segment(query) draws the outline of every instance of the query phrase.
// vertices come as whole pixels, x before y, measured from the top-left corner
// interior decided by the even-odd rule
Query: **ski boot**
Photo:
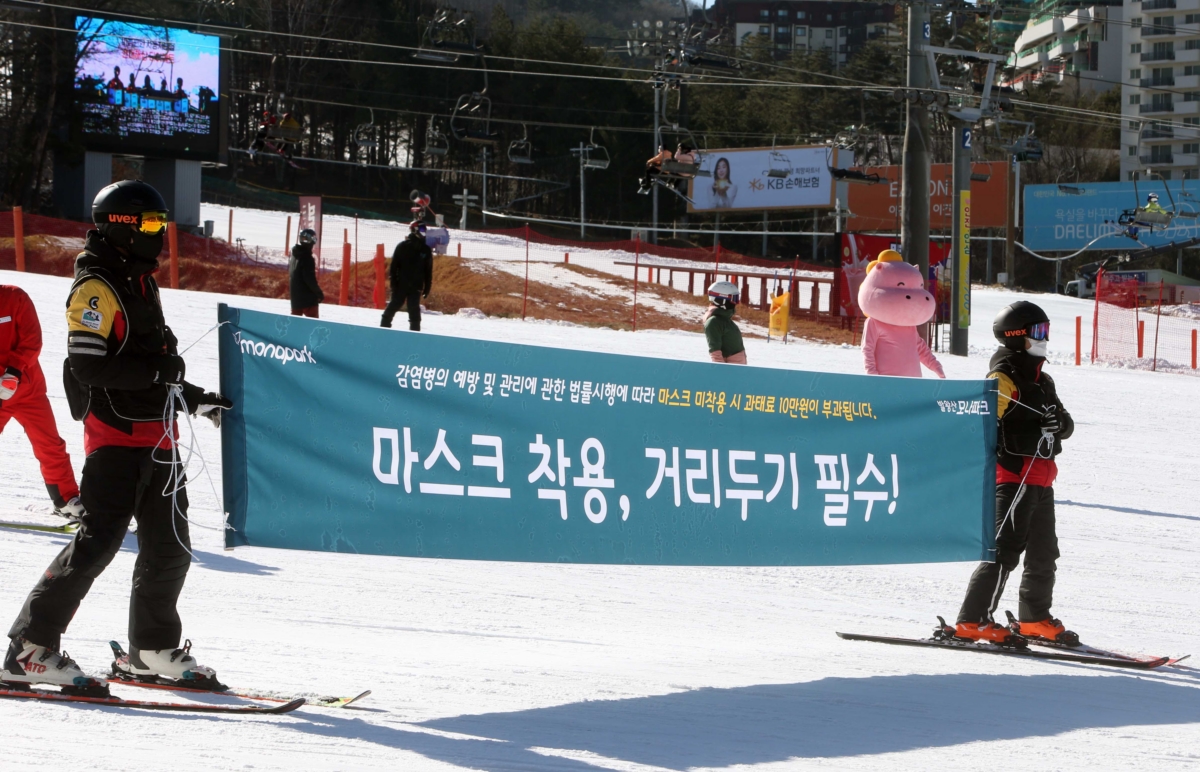
[[[72,523],[79,523],[86,512],[79,497],[75,496],[60,506],[55,507],[54,514],[62,517]]]
[[[13,638],[6,654],[3,668],[0,672],[0,685],[7,688],[26,688],[38,684],[57,686],[61,688],[63,693],[80,696],[110,697],[108,687],[96,679],[87,676],[65,652],[58,652],[20,638]]]
[[[228,687],[218,682],[214,669],[199,665],[190,653],[191,641],[187,640],[182,648],[171,650],[140,650],[132,648],[127,654],[116,641],[110,642],[115,658],[112,667],[113,678],[151,683],[184,685],[190,688],[223,691]]]
[[[943,618],[938,616],[940,627],[936,629],[933,637],[937,640],[955,640],[976,643],[984,642],[1012,648],[1024,648],[1027,644],[1022,636],[1009,629],[990,621],[984,621],[976,623],[960,622],[953,626],[946,623]]]
[[[1009,629],[1026,638],[1058,644],[1073,648],[1080,646],[1081,642],[1077,633],[1065,629],[1064,625],[1057,619],[1051,617],[1035,622],[1018,621],[1011,612],[1006,612],[1009,622]]]

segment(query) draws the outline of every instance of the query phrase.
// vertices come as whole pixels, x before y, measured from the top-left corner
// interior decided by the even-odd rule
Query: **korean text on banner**
[[[718,565],[824,565],[977,560],[994,555],[995,392],[991,382],[872,377],[717,365],[537,347],[359,327],[220,306],[221,388],[236,404],[222,424],[227,544],[425,557],[552,562]],[[924,452],[937,446],[939,462]]]

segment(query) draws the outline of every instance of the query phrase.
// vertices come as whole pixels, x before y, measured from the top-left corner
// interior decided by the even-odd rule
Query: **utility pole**
[[[481,148],[482,168],[483,175],[482,180],[482,198],[481,202],[482,224],[486,229],[487,224],[488,192],[487,182],[488,178],[488,167],[487,163],[488,157],[488,149],[486,145]]]
[[[585,239],[586,206],[585,183],[585,146],[581,141],[578,150],[580,165],[580,235],[581,239]]]
[[[657,82],[654,85],[654,133],[652,139],[654,146],[652,156],[658,153],[657,145],[659,136],[661,100],[663,96],[662,90]],[[651,243],[657,244],[659,217],[659,186],[655,184],[651,186],[652,220]]]
[[[952,278],[951,289],[951,338],[950,353],[959,356],[968,356],[968,329],[970,325],[970,194],[972,149],[974,129],[971,124],[961,120],[954,120],[953,127],[952,169],[953,173],[953,212],[951,258],[950,262]]]
[[[901,223],[901,244],[905,259],[918,266],[924,281],[928,281],[929,263],[929,187],[930,167],[928,142],[929,134],[929,119],[927,103],[918,98],[909,98],[906,104],[906,125],[903,149],[903,171],[901,195],[902,214]],[[906,85],[910,93],[926,94],[930,84],[925,48],[931,43],[929,8],[922,0],[914,0],[909,4],[907,39],[907,72]]]
[[[1007,183],[1006,187],[1007,201],[1005,240],[1005,285],[1013,288],[1015,281],[1015,236],[1016,214],[1016,198],[1018,194],[1016,188],[1016,177],[1017,159],[1010,154],[1007,158]]]

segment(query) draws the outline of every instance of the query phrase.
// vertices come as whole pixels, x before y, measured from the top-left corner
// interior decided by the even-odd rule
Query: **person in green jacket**
[[[747,358],[740,331],[733,319],[737,303],[740,299],[740,291],[736,284],[728,281],[716,281],[708,289],[707,293],[713,307],[708,310],[703,323],[711,361],[722,363],[747,364]]]

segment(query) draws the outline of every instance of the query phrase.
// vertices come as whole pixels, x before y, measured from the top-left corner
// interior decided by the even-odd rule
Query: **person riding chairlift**
[[[655,176],[662,174],[662,163],[673,160],[678,163],[691,164],[697,163],[694,148],[681,142],[674,154],[661,145],[657,154],[647,160],[645,173],[640,180],[639,194],[648,194],[651,189]]]
[[[1144,211],[1153,213],[1166,214],[1166,210],[1158,203],[1158,195],[1152,192],[1147,195],[1146,207],[1144,207]]]

